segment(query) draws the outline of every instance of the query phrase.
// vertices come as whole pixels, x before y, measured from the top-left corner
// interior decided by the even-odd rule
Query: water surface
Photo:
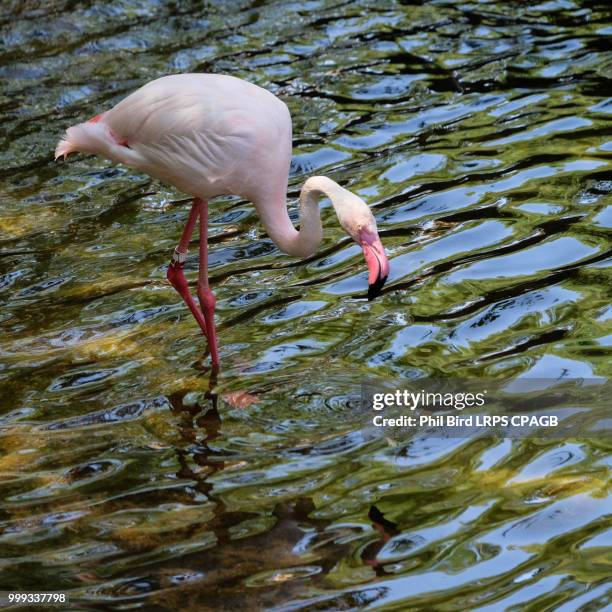
[[[226,2],[127,0],[116,1],[5,2],[0,20],[1,138],[0,199],[0,589],[66,591],[77,609],[180,609],[597,610],[610,605],[610,444],[603,440],[438,440],[374,436],[356,395],[363,377],[605,377],[610,373],[611,88],[609,3],[566,0],[543,2],[382,2],[378,1]],[[282,254],[266,236],[250,203],[223,197],[211,205],[211,275],[216,297],[223,370],[213,390],[202,340],[186,308],[165,280],[165,268],[190,209],[184,196],[131,170],[80,154],[64,164],[51,159],[55,143],[66,127],[102,111],[145,82],[164,74],[185,71],[224,72],[248,79],[277,93],[292,109],[295,138],[289,197],[293,219],[300,186],[309,174],[327,174],[362,196],[373,207],[393,271],[380,299],[366,301],[366,273],[359,249],[338,228],[330,205],[322,208],[326,239],[318,255],[302,262]],[[194,249],[186,267],[195,282],[197,265]]]

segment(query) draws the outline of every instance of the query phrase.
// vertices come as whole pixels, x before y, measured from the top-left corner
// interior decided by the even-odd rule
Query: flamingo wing
[[[126,98],[102,116],[100,121],[107,125],[116,141],[124,142],[130,150],[128,164],[176,186],[182,191],[195,196],[210,197],[226,193],[232,193],[251,197],[253,184],[264,174],[268,175],[278,173],[278,160],[286,158],[287,164],[291,153],[291,124],[289,115],[284,104],[269,92],[249,83],[224,75],[173,75],[149,83]],[[271,148],[279,151],[281,155],[268,155]],[[281,144],[287,140],[287,122],[289,149]]]

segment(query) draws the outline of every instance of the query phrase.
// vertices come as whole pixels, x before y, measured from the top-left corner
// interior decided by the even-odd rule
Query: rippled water
[[[608,2],[560,0],[545,2],[264,2],[9,0],[2,5],[0,59],[2,135],[0,178],[0,381],[0,589],[68,591],[77,609],[279,609],[596,610],[611,605],[610,444],[602,440],[413,440],[372,436],[356,395],[363,376],[566,377],[610,376],[611,97],[610,20]],[[226,197],[211,207],[211,279],[217,295],[222,371],[211,393],[202,339],[189,313],[165,280],[165,268],[190,208],[183,196],[126,168],[78,155],[65,164],[52,162],[53,147],[66,126],[93,116],[151,78],[178,71],[226,72],[249,79],[278,93],[292,109],[296,137],[290,189],[293,202],[307,174],[327,174],[362,195],[373,206],[393,272],[381,298],[365,300],[366,275],[359,249],[338,229],[330,206],[324,207],[325,239],[320,254],[303,262],[286,257],[265,236],[250,203]],[[196,259],[186,265],[195,281]]]

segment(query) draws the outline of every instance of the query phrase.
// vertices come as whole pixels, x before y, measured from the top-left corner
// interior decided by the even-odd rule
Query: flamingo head
[[[368,269],[368,301],[378,296],[389,274],[390,267],[388,259],[378,234],[376,221],[370,209],[363,200],[353,193],[346,191],[350,196],[345,199],[341,206],[335,206],[340,223],[345,230],[362,248]]]

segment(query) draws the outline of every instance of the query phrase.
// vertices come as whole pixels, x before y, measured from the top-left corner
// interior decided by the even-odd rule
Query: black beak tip
[[[379,276],[375,282],[369,285],[368,290],[368,301],[370,301],[377,297],[381,292],[382,288],[387,280],[387,276],[383,277]]]

